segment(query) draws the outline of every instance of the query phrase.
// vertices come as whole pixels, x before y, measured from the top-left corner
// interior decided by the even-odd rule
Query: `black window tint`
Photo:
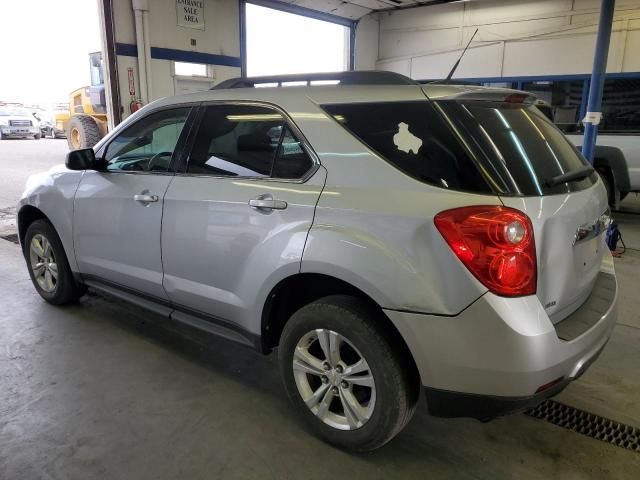
[[[498,192],[517,195],[534,196],[571,192],[586,188],[594,184],[594,176],[550,187],[545,183],[552,178],[588,165],[577,150],[554,124],[534,106],[503,104],[485,101],[469,101],[464,103],[452,100],[444,100],[437,102],[452,122],[468,140],[469,144],[477,148],[477,157],[483,159],[484,169]]]
[[[584,84],[582,80],[576,81],[546,81],[526,82],[522,84],[522,90],[532,93],[537,98],[541,101],[539,108],[545,115],[552,119],[557,126],[565,132],[575,132],[581,129],[580,108]]]
[[[110,142],[104,156],[108,171],[127,171],[164,172],[168,170],[172,155],[177,143],[189,113],[190,107],[165,110],[148,115],[127,128]]]
[[[612,79],[605,81],[602,103],[602,112],[603,116],[599,128],[600,132],[623,133],[640,132],[640,80]]]
[[[362,103],[354,104],[327,105],[322,107],[354,135],[389,162],[412,177],[441,187],[476,192],[491,192],[490,188],[459,141],[454,135],[441,116],[428,101],[409,102]]]
[[[242,105],[216,105],[206,107],[188,164],[188,173],[205,174],[224,176],[263,177],[270,175],[284,123],[282,115],[276,111],[265,107]]]
[[[302,177],[309,171],[312,166],[312,161],[303,149],[301,144],[293,134],[289,127],[285,126],[278,152],[273,169],[272,176],[276,178],[289,179],[298,179]]]

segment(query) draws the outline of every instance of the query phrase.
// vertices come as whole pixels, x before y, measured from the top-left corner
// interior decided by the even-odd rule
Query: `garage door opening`
[[[273,9],[246,2],[246,42],[247,76],[254,76],[322,72],[334,72],[349,70],[350,34],[350,27],[331,22]]]

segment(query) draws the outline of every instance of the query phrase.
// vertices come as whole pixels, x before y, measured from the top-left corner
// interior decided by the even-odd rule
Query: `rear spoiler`
[[[450,89],[447,85],[442,85],[442,91],[439,91],[439,85],[435,84],[431,84],[428,88],[423,87],[425,94],[429,98],[433,100],[438,99],[448,99],[464,101],[483,101],[515,105],[521,105],[528,106],[532,105],[537,101],[536,97],[527,92],[510,89],[470,86],[452,93]]]

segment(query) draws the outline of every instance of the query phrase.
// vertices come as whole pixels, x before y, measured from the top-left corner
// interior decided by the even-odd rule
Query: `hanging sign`
[[[177,18],[177,25],[183,27],[195,29],[204,30],[205,28],[203,0],[176,0]]]

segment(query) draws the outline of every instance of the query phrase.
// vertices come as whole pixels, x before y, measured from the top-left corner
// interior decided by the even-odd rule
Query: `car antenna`
[[[450,82],[453,75],[457,69],[462,59],[471,43],[478,32],[478,27],[475,31],[462,52],[460,56],[453,66],[446,78],[442,81],[438,80],[428,83],[441,83],[445,84]]]

